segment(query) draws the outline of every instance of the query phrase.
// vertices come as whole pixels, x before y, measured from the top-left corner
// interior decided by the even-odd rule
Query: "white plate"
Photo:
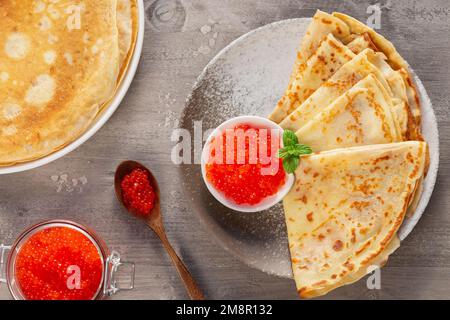
[[[259,28],[237,39],[219,53],[207,66],[199,77],[185,108],[181,123],[183,128],[193,131],[194,121],[203,120],[203,130],[213,128],[229,118],[241,115],[256,115],[265,116],[269,114],[286,88],[295,59],[299,42],[311,20],[306,18],[281,21]],[[185,184],[184,188],[188,199],[192,199],[192,209],[197,215],[221,246],[250,266],[270,274],[286,277],[292,277],[283,212],[281,205],[266,212],[249,215],[242,215],[223,206],[215,200],[203,186],[200,165],[183,165],[179,171]],[[414,72],[410,70],[418,89],[421,100],[423,121],[423,135],[429,145],[431,161],[429,171],[424,183],[424,191],[413,217],[406,218],[399,232],[399,238],[403,241],[413,229],[422,215],[430,199],[436,180],[439,158],[439,141],[437,124],[431,102],[424,87]]]
[[[108,107],[104,109],[91,126],[76,140],[58,151],[37,160],[11,166],[4,167],[0,167],[0,175],[20,172],[30,170],[45,165],[58,159],[64,156],[79,147],[94,135],[108,120],[119,106],[128,90],[136,72],[139,62],[142,50],[143,44],[145,25],[145,13],[143,0],[138,0],[138,31],[135,49],[125,76],[112,101]]]

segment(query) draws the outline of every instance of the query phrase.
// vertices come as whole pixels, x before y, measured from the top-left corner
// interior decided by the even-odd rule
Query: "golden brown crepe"
[[[420,100],[417,91],[409,73],[403,68],[398,71],[403,79],[405,84],[407,96],[408,106],[408,110],[410,110],[410,114],[411,118],[408,127],[413,129],[409,129],[415,131],[411,135],[411,139],[415,139],[420,140],[422,139],[421,132],[421,119]]]
[[[412,114],[409,105],[406,86],[400,71],[395,71],[388,63],[384,54],[380,53],[371,56],[371,63],[375,65],[381,72],[388,83],[391,90],[394,103],[396,107],[395,114],[399,125],[399,129],[401,132],[404,140],[412,140],[416,139],[416,133],[418,129],[414,121],[410,121]]]
[[[392,89],[397,100],[395,112],[401,125],[404,140],[421,140],[420,127],[421,123],[420,106],[420,102],[414,85],[411,80],[409,73],[404,68],[394,71],[391,66],[388,65],[385,55],[383,59],[379,58],[378,61],[374,61],[374,64],[382,70]],[[347,45],[356,55],[368,48],[378,51],[380,51],[372,41],[368,33],[358,35],[353,34],[348,38],[353,40]]]
[[[289,114],[293,111],[300,105],[337,71],[343,65],[354,58],[354,54],[330,33],[320,44],[316,52],[298,69],[294,79],[284,95],[279,102],[273,112],[269,117],[272,121],[279,123]]]
[[[390,42],[369,27],[349,16],[338,13],[328,14],[318,10],[313,19],[302,42],[287,91],[278,104],[269,118],[278,123],[282,121],[305,101],[296,97],[302,97],[302,85],[296,86],[295,81],[299,79],[299,74],[306,64],[307,59],[314,55],[323,38],[328,35],[332,35],[355,54],[359,54],[368,48],[384,54],[384,58],[378,58],[379,64],[371,60],[383,73],[391,88],[396,99],[398,121],[402,124],[404,139],[421,139],[420,130],[420,104],[415,87],[407,70],[407,64]],[[312,95],[315,91],[311,91],[308,96]]]
[[[335,17],[325,12],[318,10],[314,16],[312,21],[307,30],[303,38],[299,49],[297,53],[294,69],[291,76],[289,87],[291,87],[302,66],[316,51],[323,39],[330,34],[339,39],[344,39],[350,36],[350,30],[346,23]]]
[[[373,75],[369,75],[340,97],[333,103],[324,109],[295,133],[301,142],[309,146],[316,152],[361,145],[382,144],[401,141],[402,139],[395,125],[395,120],[392,113],[393,104],[390,97],[381,84]]]
[[[417,94],[417,90],[411,79],[410,74],[405,70],[408,70],[408,64],[401,56],[396,49],[393,44],[384,37],[363,23],[349,16],[342,13],[334,12],[332,15],[346,24],[350,31],[350,36],[346,37],[348,39],[338,38],[347,44],[349,40],[352,40],[359,35],[363,35],[370,38],[370,42],[381,52],[385,54],[387,58],[387,62],[391,65],[394,70],[401,72],[405,82],[405,86],[407,87],[409,102],[408,100],[409,108],[413,116],[414,124],[411,124],[410,127],[414,126],[417,135],[410,138],[415,139],[419,138],[420,134],[421,115],[420,114],[420,102]]]
[[[335,12],[331,15],[340,20],[346,24],[350,31],[350,35],[360,35],[364,34],[369,35],[371,40],[377,48],[387,56],[389,62],[393,68],[397,70],[401,68],[408,68],[408,65],[404,59],[400,55],[397,51],[393,44],[384,37],[368,26],[354,18],[345,14],[337,12]]]
[[[121,65],[121,69],[118,83],[122,80],[124,74],[128,67],[130,61],[133,54],[137,36],[138,24],[138,16],[137,5],[136,0],[117,0],[117,23],[119,39],[119,48]]]
[[[281,122],[280,126],[295,132],[305,125],[322,110],[332,103],[351,88],[358,82],[371,74],[381,83],[390,96],[394,96],[389,85],[380,69],[371,62],[378,59],[379,54],[367,49],[356,56],[342,67],[328,80],[320,87],[302,104]]]
[[[375,51],[379,51],[378,49],[371,39],[369,34],[367,33],[363,33],[365,34],[357,35],[358,36],[352,35],[353,36],[354,36],[351,41],[347,45],[347,46],[350,50],[356,54],[358,54],[362,52],[366,49],[371,49]]]
[[[129,0],[117,0],[117,25],[119,36],[119,48],[121,65],[125,61],[132,44],[133,31],[132,6],[132,2]]]
[[[137,17],[134,11],[136,4],[135,0],[123,1],[110,0],[90,1],[75,1],[63,0],[56,2],[24,0],[19,2],[6,0],[0,2],[0,72],[0,167],[37,159],[60,149],[80,136],[91,124],[102,107],[113,95],[116,89],[121,69],[127,66],[134,43],[134,30],[130,34],[130,24],[135,27]]]
[[[281,100],[270,118],[275,121],[284,116],[280,124],[283,128],[295,131],[301,143],[309,145],[316,153],[301,158],[300,165],[296,171],[296,183],[284,201],[284,205],[294,277],[301,297],[315,297],[364,277],[370,265],[382,266],[400,244],[396,234],[407,212],[414,212],[421,195],[422,184],[429,162],[426,143],[418,141],[399,142],[403,140],[421,140],[420,127],[420,105],[416,90],[407,69],[407,64],[389,41],[363,24],[348,16],[337,13],[331,15],[318,11],[314,17],[303,40],[287,92]],[[302,86],[294,86],[295,82],[302,78],[301,73],[312,57],[316,56],[324,37],[332,37],[346,52],[350,51],[355,56],[344,64],[317,87],[306,95],[302,94]],[[308,81],[320,83],[322,79],[312,73]]]
[[[295,173],[296,182],[292,190],[284,200],[284,204],[293,271],[298,291],[301,297],[310,298],[325,294],[333,289],[353,282],[365,275],[369,266],[382,263],[398,246],[396,235],[423,177],[426,161],[426,143],[414,141],[339,149],[303,157]]]

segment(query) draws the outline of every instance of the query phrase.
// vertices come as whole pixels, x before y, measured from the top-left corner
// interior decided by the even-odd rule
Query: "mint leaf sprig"
[[[303,155],[307,155],[312,153],[312,150],[309,146],[299,143],[298,138],[294,132],[289,130],[284,130],[283,137],[283,141],[284,147],[279,150],[277,156],[282,159],[283,166],[284,170],[288,173],[294,173],[300,162],[300,157]]]

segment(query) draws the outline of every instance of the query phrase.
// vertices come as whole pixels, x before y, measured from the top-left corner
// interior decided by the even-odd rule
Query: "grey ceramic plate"
[[[214,128],[229,118],[241,115],[254,115],[265,116],[269,114],[286,88],[296,55],[296,49],[311,19],[302,18],[282,21],[259,28],[241,37],[222,50],[208,65],[199,77],[182,115],[181,126],[191,132],[194,138],[194,121],[202,121],[203,131]],[[261,213],[239,213],[222,206],[208,191],[202,180],[200,165],[182,165],[179,169],[185,184],[186,195],[192,202],[192,209],[221,246],[250,266],[270,274],[285,277],[292,277],[283,209],[281,205]],[[421,82],[412,71],[422,99],[424,136],[430,147],[431,161],[429,173],[425,180],[424,189],[420,202],[414,215],[406,219],[399,233],[402,240],[410,233],[424,211],[430,198],[436,179],[439,157],[439,142],[437,124],[430,100]],[[201,150],[196,150],[195,154],[199,154]]]

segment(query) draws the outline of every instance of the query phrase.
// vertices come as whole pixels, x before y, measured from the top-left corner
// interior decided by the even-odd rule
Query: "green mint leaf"
[[[282,162],[283,162],[283,167],[286,172],[290,174],[290,173],[294,173],[298,166],[300,160],[299,157],[286,157],[288,158],[284,158]]]
[[[293,145],[298,144],[298,138],[294,132],[290,130],[284,130],[283,135],[283,143],[285,147]]]
[[[302,155],[311,154],[312,152],[311,148],[305,145],[297,144],[295,145],[291,145],[284,148],[282,150],[283,155],[287,154],[287,155],[296,157],[300,157]],[[283,158],[287,156],[282,157]]]
[[[291,145],[287,147],[286,146],[287,152],[288,152],[290,156],[294,156],[297,157],[301,154],[299,154],[299,150],[297,146],[298,145]]]
[[[289,155],[289,153],[287,149],[286,148],[282,148],[278,150],[278,152],[277,157],[282,159],[288,157]]]
[[[298,166],[300,162],[300,157],[303,155],[311,154],[312,150],[309,146],[299,143],[298,138],[294,132],[289,130],[285,130],[283,134],[283,141],[284,147],[278,150],[277,157],[282,159],[283,165],[284,170],[289,174],[294,173]]]
[[[303,155],[307,155],[312,153],[312,150],[309,146],[301,144],[297,144],[296,147],[297,152],[298,150],[299,156]]]

